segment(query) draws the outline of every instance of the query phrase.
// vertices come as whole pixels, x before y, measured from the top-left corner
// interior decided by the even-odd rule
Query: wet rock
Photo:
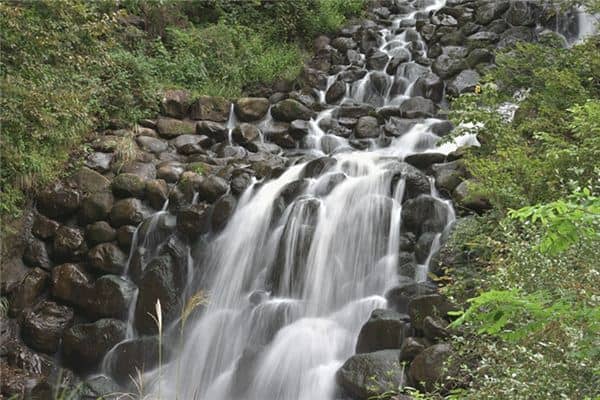
[[[408,118],[423,118],[432,117],[437,113],[436,107],[433,101],[420,96],[416,96],[408,99],[401,104],[399,109],[403,117]]]
[[[308,181],[305,179],[299,179],[289,183],[285,185],[281,191],[280,197],[282,198],[285,205],[289,205],[293,200],[303,193],[308,186]]]
[[[52,271],[52,294],[55,298],[75,306],[81,307],[85,307],[89,298],[93,295],[93,286],[91,278],[82,265],[78,264],[67,263],[55,267]]]
[[[137,225],[144,219],[145,213],[141,201],[137,199],[130,198],[116,201],[110,212],[110,221],[112,226],[117,227],[124,225]]]
[[[117,242],[123,251],[129,253],[130,249],[133,242],[133,237],[136,230],[136,226],[125,225],[117,228],[117,234],[116,238]]]
[[[161,108],[163,113],[167,116],[180,119],[184,118],[187,113],[189,107],[191,102],[191,95],[188,91],[184,90],[166,90],[163,95],[163,97],[161,100]]]
[[[463,162],[458,160],[439,164],[434,164],[431,166],[434,173],[436,186],[438,190],[447,194],[451,194],[454,190],[462,181],[466,177],[467,173]]]
[[[516,26],[506,30],[506,31],[501,34],[501,38],[496,47],[500,49],[513,46],[519,42],[530,42],[534,40],[535,35],[531,28],[522,26]]]
[[[38,213],[35,215],[33,223],[31,230],[34,235],[41,239],[48,239],[52,238],[55,234],[59,226],[59,223],[48,218]]]
[[[201,96],[193,102],[190,107],[190,117],[195,120],[208,120],[218,122],[225,122],[229,119],[230,106],[230,102],[225,98],[213,96]]]
[[[119,400],[121,389],[115,381],[104,375],[96,375],[87,379],[86,379],[81,388],[82,400],[95,400],[99,399],[106,400]]]
[[[355,355],[348,359],[338,371],[336,375],[336,380],[338,384],[347,395],[355,399],[365,400],[374,396],[379,396],[387,392],[392,388],[396,388],[403,384],[404,380],[403,372],[398,361],[399,350],[383,350],[378,352],[359,354]]]
[[[448,322],[442,318],[436,317],[427,316],[423,321],[423,331],[426,338],[432,340],[443,339],[449,337],[450,335],[449,331],[447,330]]]
[[[413,96],[421,96],[425,98],[429,99],[439,104],[443,100],[444,94],[444,82],[436,75],[432,73],[428,73],[424,76],[420,76],[415,82],[411,94]]]
[[[129,173],[134,174],[138,176],[144,180],[153,179],[156,177],[156,169],[153,163],[149,162],[142,162],[134,161],[123,164],[120,173]]]
[[[483,3],[475,8],[475,19],[478,23],[482,25],[486,25],[498,18],[508,10],[510,3],[509,1],[493,1],[495,2]]]
[[[414,337],[406,337],[403,342],[400,351],[399,360],[409,362],[411,361],[425,349],[425,342],[423,339]]]
[[[80,195],[76,190],[63,186],[59,184],[49,189],[42,191],[37,197],[37,208],[42,214],[50,218],[60,220],[74,213],[79,208],[81,200]]]
[[[150,180],[146,182],[145,187],[146,198],[150,204],[154,209],[158,210],[162,209],[163,206],[168,197],[169,190],[168,185],[166,181],[162,179],[156,179],[154,180]]]
[[[350,137],[352,130],[345,126],[341,125],[337,119],[329,118],[324,118],[319,121],[318,125],[320,129],[322,129],[325,133],[330,135],[334,135],[346,138]],[[354,120],[354,125],[356,125],[357,120]],[[346,121],[347,119],[343,119]]]
[[[87,157],[85,161],[85,165],[90,168],[97,171],[104,173],[109,171],[111,166],[112,161],[114,157],[113,153],[94,152]]]
[[[145,193],[145,183],[143,179],[137,175],[129,173],[123,173],[118,175],[113,179],[112,184],[112,188],[113,192],[116,196],[123,197],[132,197],[143,198]]]
[[[304,178],[314,178],[319,176],[331,169],[337,162],[336,158],[328,157],[321,157],[307,163],[301,172],[300,176]]]
[[[342,72],[338,75],[338,79],[343,82],[348,83],[352,83],[357,81],[361,79],[365,76],[367,72],[365,69],[361,69],[356,67],[352,67]]]
[[[220,143],[226,141],[228,138],[228,131],[227,127],[223,124],[217,122],[209,121],[199,121],[196,126],[196,133],[200,135],[205,135],[216,142]]]
[[[346,90],[346,84],[342,81],[338,80],[331,85],[328,89],[326,93],[326,97],[325,98],[327,103],[332,104],[336,102],[342,98],[345,94]]]
[[[276,132],[278,133],[271,134],[269,138],[274,143],[282,148],[288,149],[292,149],[296,148],[296,142],[292,136],[286,132]]]
[[[409,61],[410,59],[410,54],[407,50],[401,51],[403,50],[395,50],[394,55],[389,62],[386,68],[386,72],[390,75],[394,75],[397,71],[399,66]]]
[[[44,242],[36,238],[32,238],[26,245],[23,256],[23,260],[28,266],[33,267],[39,267],[48,270],[52,267],[52,263],[50,259],[46,245]]]
[[[484,195],[480,193],[472,186],[472,182],[465,180],[460,183],[452,192],[452,196],[455,202],[459,207],[481,213],[492,208],[490,202]]]
[[[177,212],[177,229],[192,239],[195,239],[198,235],[206,233],[210,230],[211,223],[210,222],[211,207],[205,203],[199,203],[182,209]]]
[[[231,190],[233,194],[239,196],[251,185],[252,181],[252,174],[247,171],[243,170],[237,170],[233,172],[231,182]]]
[[[226,225],[233,213],[235,209],[237,201],[232,195],[224,195],[216,202],[213,209],[211,221],[212,221],[212,227],[214,231],[219,231],[223,229]]]
[[[109,191],[103,191],[101,192],[93,193],[88,195],[83,199],[79,215],[80,219],[83,223],[90,223],[107,218],[114,204],[114,199],[113,194]]]
[[[348,177],[343,173],[339,172],[339,173],[328,174],[328,175],[321,178],[318,183],[317,187],[315,187],[315,194],[319,196],[325,196],[329,194],[336,187]]]
[[[159,359],[159,340],[155,337],[143,337],[125,341],[117,345],[112,352],[110,360],[110,369],[112,377],[120,384],[124,386],[131,384],[131,377],[136,375],[138,371],[148,371],[152,370],[157,366]]]
[[[427,348],[415,357],[411,363],[408,374],[410,379],[417,387],[421,387],[429,391],[434,391],[437,385],[443,383],[444,377],[444,363],[446,363],[452,354],[451,348],[449,344],[437,344]]]
[[[31,347],[36,350],[50,354],[55,353],[58,349],[64,329],[68,327],[72,322],[74,315],[72,309],[66,306],[58,305],[57,303],[49,301],[44,301],[33,309],[25,314],[22,325],[22,332],[23,340]]]
[[[338,118],[358,118],[366,116],[371,114],[375,112],[375,108],[369,104],[346,104],[339,107],[336,111]]]
[[[214,175],[206,177],[202,177],[199,183],[198,188],[198,199],[201,201],[206,201],[210,203],[214,203],[217,199],[226,193],[229,189],[229,185],[224,179]]]
[[[260,139],[261,133],[259,128],[254,125],[247,123],[243,123],[238,125],[233,129],[232,134],[232,138],[235,143],[243,145],[254,141]]]
[[[394,136],[398,137],[403,135],[413,128],[417,123],[422,122],[417,119],[404,119],[391,116],[385,124],[383,129],[385,134],[389,136]]]
[[[302,70],[301,79],[305,86],[319,90],[325,90],[327,85],[327,74],[317,69],[304,66]]]
[[[116,274],[123,274],[127,260],[127,256],[115,243],[102,243],[92,248],[88,254],[88,259],[91,267],[103,273]]]
[[[87,303],[86,307],[92,314],[100,317],[119,318],[127,317],[128,309],[129,305],[132,301],[135,295],[136,287],[133,283],[121,277],[114,275],[104,275],[95,281],[93,289],[93,294]]]
[[[266,114],[269,108],[270,104],[267,98],[255,98],[247,97],[237,99],[234,105],[234,110],[237,117],[242,121],[248,122],[262,119]]]
[[[425,264],[430,252],[430,250],[437,234],[433,232],[424,232],[419,238],[415,245],[414,254],[417,264]]]
[[[115,240],[117,235],[115,229],[110,226],[106,221],[99,221],[94,223],[87,226],[85,234],[86,241],[89,246],[94,246],[101,243],[110,242]]]
[[[183,164],[177,161],[168,161],[158,165],[157,172],[157,178],[162,179],[169,183],[174,183],[178,181],[181,175],[185,170],[185,168]]]
[[[368,353],[380,350],[389,349],[399,349],[405,336],[410,333],[409,317],[405,314],[400,314],[392,310],[376,309],[372,313],[369,319],[363,326],[359,334],[356,346],[356,354]]]
[[[437,74],[440,78],[444,79],[448,79],[459,73],[461,71],[467,68],[465,61],[461,58],[457,58],[451,57],[445,54],[438,56],[432,66],[433,72]]]
[[[434,123],[430,126],[431,132],[432,132],[438,136],[444,136],[451,132],[454,128],[454,126],[452,122],[447,120],[442,120],[444,121],[439,121]]]
[[[444,161],[446,157],[445,154],[430,152],[425,153],[416,153],[405,157],[404,161],[411,165],[422,170],[428,169],[432,164],[440,163]]]
[[[426,175],[416,168],[405,162],[395,162],[386,166],[386,169],[390,170],[390,173],[393,174],[391,189],[391,194],[395,193],[399,180],[404,178],[405,184],[403,201],[415,198],[422,194],[430,193],[430,184]]]
[[[139,333],[146,334],[155,334],[159,330],[151,316],[156,314],[155,307],[157,301],[160,300],[162,313],[163,322],[166,326],[176,318],[179,314],[179,303],[180,291],[172,258],[169,256],[161,256],[153,259],[147,266],[139,285],[139,292],[136,304],[135,315],[135,326]]]
[[[430,294],[414,297],[408,304],[408,313],[410,317],[412,325],[417,329],[422,330],[424,321],[426,317],[431,317],[448,318],[447,312],[456,310],[456,306],[451,303],[447,298],[439,294]]]
[[[194,134],[196,131],[196,126],[195,122],[186,120],[181,120],[170,118],[164,118],[160,117],[157,122],[157,128],[160,135],[161,136],[167,139],[173,138],[183,134]]]
[[[93,323],[81,324],[74,325],[65,331],[63,337],[63,354],[66,360],[72,365],[84,369],[92,367],[98,364],[110,349],[120,342],[125,339],[127,328],[126,323],[113,319],[101,319]]]
[[[519,2],[511,2],[508,10],[505,15],[505,20],[510,24],[514,26],[534,26],[536,23],[537,10],[538,12],[537,6],[534,2],[530,1],[523,1]]]
[[[161,139],[147,136],[137,136],[136,140],[141,149],[145,151],[157,154],[168,150],[168,143]]]
[[[295,120],[309,120],[314,114],[314,112],[299,102],[295,100],[291,99],[285,99],[273,105],[271,109],[271,113],[274,119],[281,121],[287,122],[291,122]]]
[[[10,298],[10,314],[15,316],[24,310],[34,306],[39,301],[41,296],[47,288],[50,280],[47,272],[39,268],[35,268],[28,272],[14,290]]]
[[[353,49],[357,47],[357,44],[353,39],[345,37],[339,37],[335,39],[331,42],[331,46],[337,49],[337,50],[343,54],[347,52],[348,50]]]
[[[482,48],[487,47],[491,45],[499,40],[499,35],[493,32],[484,31],[480,31],[467,37],[466,43],[469,48]]]
[[[402,232],[412,232],[418,237],[424,232],[441,232],[445,227],[447,220],[447,209],[444,203],[428,195],[421,195],[415,198],[407,200],[403,205],[402,212]]]
[[[359,118],[355,127],[354,131],[355,137],[361,139],[379,137],[380,133],[379,125],[377,119],[374,117],[369,116],[365,116]]]
[[[85,245],[83,233],[78,229],[65,226],[61,226],[57,231],[53,243],[53,257],[57,260],[76,260],[82,258],[87,249]]]
[[[309,130],[309,125],[308,121],[302,120],[295,120],[290,123],[288,132],[294,139],[299,140],[303,138],[308,134]]]
[[[385,52],[381,51],[375,51],[371,56],[367,58],[367,65],[368,69],[373,70],[382,70],[386,65],[389,59],[388,55]]]

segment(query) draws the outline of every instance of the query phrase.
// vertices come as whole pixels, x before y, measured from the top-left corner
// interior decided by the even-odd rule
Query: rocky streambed
[[[243,98],[195,97],[183,89],[164,92],[160,114],[130,127],[116,124],[90,141],[84,163],[67,178],[40,192],[26,224],[23,255],[3,262],[2,294],[9,298],[9,317],[2,320],[1,395],[47,400],[58,387],[77,387],[83,399],[127,390],[137,374],[151,392],[164,398],[265,399],[341,398],[364,399],[406,385],[431,390],[437,384],[450,388],[441,367],[451,354],[447,312],[459,308],[439,294],[429,274],[441,274],[448,261],[442,244],[455,223],[455,208],[462,214],[486,211],[489,202],[468,191],[468,175],[461,161],[461,147],[478,144],[473,135],[436,147],[436,143],[455,128],[446,118],[450,97],[474,90],[482,74],[493,66],[495,49],[552,35],[559,24],[564,34],[576,29],[565,20],[557,21],[552,7],[537,2],[386,0],[373,3],[366,19],[343,29],[335,36],[315,39],[313,56],[296,82],[278,84]],[[161,306],[162,326],[160,339],[155,319],[157,299]]]

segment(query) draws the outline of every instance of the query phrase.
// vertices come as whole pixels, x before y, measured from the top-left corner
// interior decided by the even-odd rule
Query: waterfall
[[[336,118],[341,105],[325,105],[325,91],[320,91],[319,99],[324,109],[308,123],[309,133],[301,151],[322,157],[296,164],[276,179],[254,182],[240,198],[236,210],[223,231],[211,240],[202,252],[189,251],[190,277],[187,293],[200,286],[209,288],[209,303],[200,317],[190,319],[181,346],[174,346],[172,359],[158,370],[145,372],[145,388],[164,399],[257,400],[292,400],[333,399],[336,395],[335,373],[345,360],[353,355],[359,330],[375,308],[386,308],[385,293],[399,282],[397,264],[402,223],[402,208],[409,195],[405,172],[410,166],[401,162],[408,155],[429,151],[449,153],[457,148],[457,143],[448,143],[436,149],[438,138],[430,128],[441,121],[435,118],[422,119],[405,133],[391,139],[390,145],[380,146],[381,137],[372,139],[366,151],[353,149],[348,139],[330,134],[319,126],[322,120]],[[407,40],[400,22],[413,19],[417,12],[397,17],[390,28],[382,29],[379,50],[389,57],[383,71],[368,70],[362,79],[347,87],[342,102],[345,106],[366,103],[376,108],[400,105],[411,97],[415,81],[422,75],[409,71],[430,70],[410,58],[395,76],[386,74],[386,68],[394,54],[414,46],[424,55],[427,47],[420,38]],[[435,202],[437,228],[429,245],[428,254],[409,279],[425,281],[431,256],[439,247],[442,231],[455,219],[451,203],[442,199],[433,186],[423,195]],[[166,209],[148,221],[148,230],[157,229],[163,219],[169,223]],[[236,122],[232,106],[227,127],[230,139]],[[438,0],[418,12],[426,12],[442,8],[444,1]],[[394,94],[389,89],[399,81],[406,90]],[[151,248],[158,248],[157,235],[151,234]],[[338,75],[329,76],[327,87],[331,86]],[[377,74],[386,76],[383,81],[375,82]]]

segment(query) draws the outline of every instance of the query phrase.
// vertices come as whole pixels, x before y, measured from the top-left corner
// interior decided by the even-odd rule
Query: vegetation
[[[600,278],[597,250],[600,245],[600,168],[597,160],[600,153],[600,37],[596,36],[579,45],[566,49],[548,41],[542,44],[523,44],[497,56],[497,66],[484,80],[480,93],[464,95],[452,104],[453,121],[479,123],[478,135],[483,146],[471,150],[464,160],[475,179],[477,190],[489,198],[495,209],[485,215],[463,219],[447,244],[464,257],[447,272],[454,282],[445,288],[447,294],[462,302],[469,298],[467,310],[453,323],[465,332],[454,343],[471,375],[460,399],[595,399],[600,393]],[[507,102],[518,105],[515,115],[497,110],[508,110]]]
[[[336,29],[348,18],[360,14],[365,0],[306,0],[275,2],[265,0],[239,1],[229,0],[150,0],[98,1],[34,0],[0,2],[1,86],[2,93],[0,121],[2,125],[0,191],[0,216],[17,215],[26,196],[55,178],[63,170],[70,151],[78,146],[95,129],[115,125],[128,125],[156,112],[160,93],[163,89],[184,87],[198,94],[237,96],[253,84],[297,77],[302,64],[304,49],[316,34]]]

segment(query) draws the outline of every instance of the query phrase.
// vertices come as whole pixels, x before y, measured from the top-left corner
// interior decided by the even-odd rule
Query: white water
[[[336,105],[321,112],[310,124],[310,131],[304,145],[306,153],[323,155],[323,139],[336,142],[337,148],[332,155],[336,163],[317,178],[307,178],[300,194],[288,204],[282,203],[281,195],[287,185],[302,178],[306,162],[293,166],[277,179],[256,183],[241,196],[235,213],[222,233],[212,240],[204,256],[190,261],[203,271],[204,286],[209,288],[209,303],[202,317],[190,321],[183,345],[168,365],[145,374],[145,386],[151,390],[150,398],[196,400],[294,400],[333,399],[337,392],[335,374],[344,361],[353,355],[359,330],[374,309],[387,307],[384,293],[398,283],[396,264],[400,238],[401,214],[406,182],[402,176],[392,192],[394,174],[390,172],[390,165],[417,151],[442,151],[448,154],[465,141],[445,144],[443,148],[434,147],[438,137],[429,130],[438,119],[425,119],[385,147],[372,140],[367,151],[354,151],[348,140],[322,131],[318,124],[323,118],[335,117]],[[410,96],[410,89],[417,78],[387,76],[385,89],[374,95],[370,71],[364,78],[348,87],[342,103],[359,103],[368,101],[377,106],[397,105]],[[401,19],[397,19],[391,28],[382,29],[379,48],[390,56],[409,45],[398,29]],[[425,281],[431,255],[439,247],[441,232],[436,232],[426,263],[418,267],[413,280]],[[440,216],[447,225],[455,218],[450,203],[440,199],[432,185],[431,195],[444,205],[445,215]],[[402,94],[392,97],[389,90],[395,78],[406,80],[408,89]],[[235,123],[233,109],[227,126],[230,135]],[[437,0],[427,11],[440,8],[445,1]],[[149,223],[153,230],[158,222],[164,211]],[[324,104],[325,90],[317,95]],[[335,76],[328,79],[328,87],[333,83]],[[414,18],[412,13],[401,18]]]

